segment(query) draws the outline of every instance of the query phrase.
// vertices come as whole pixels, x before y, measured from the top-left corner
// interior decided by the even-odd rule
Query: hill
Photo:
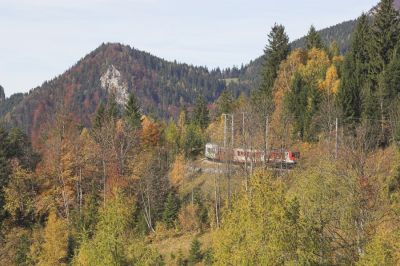
[[[239,69],[235,68],[222,70],[218,69],[211,71],[204,67],[196,67],[191,65],[167,61],[142,51],[120,44],[110,43],[102,45],[86,56],[66,72],[50,81],[46,81],[43,85],[32,90],[27,94],[16,94],[7,99],[0,100],[0,117],[12,124],[20,127],[35,137],[45,122],[51,120],[56,110],[60,108],[61,103],[72,112],[73,116],[85,125],[90,125],[90,120],[101,102],[105,103],[110,94],[115,94],[119,103],[123,104],[126,97],[130,92],[135,92],[140,100],[144,112],[160,117],[176,116],[180,107],[184,105],[191,106],[197,96],[202,95],[209,102],[213,102],[225,88],[230,89],[236,96],[242,93],[249,94],[252,89],[259,86],[263,57],[259,57]],[[350,37],[355,25],[355,20],[351,20],[318,31],[326,44],[336,41],[343,54],[349,47]],[[305,36],[291,43],[291,49],[305,47]],[[400,0],[395,0],[396,7],[400,7]]]
[[[64,73],[50,81],[44,82],[42,86],[34,89],[24,96],[20,94],[12,96],[0,105],[0,114],[11,124],[21,127],[35,139],[41,129],[47,121],[51,121],[56,111],[63,107],[70,111],[75,119],[88,126],[92,117],[100,103],[106,103],[109,96],[114,94],[118,103],[123,105],[129,93],[134,92],[140,100],[144,112],[153,114],[160,117],[175,116],[181,105],[191,105],[199,95],[203,95],[208,102],[214,101],[226,85],[215,75],[210,73],[208,69],[175,62],[169,62],[145,52],[120,44],[111,43],[102,45],[86,56]]]

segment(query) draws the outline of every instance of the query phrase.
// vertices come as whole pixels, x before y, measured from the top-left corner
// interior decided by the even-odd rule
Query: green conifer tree
[[[374,15],[371,30],[369,46],[369,51],[371,59],[370,64],[370,77],[373,86],[378,87],[379,76],[392,59],[394,51],[398,41],[400,30],[399,12],[393,7],[393,0],[381,0],[377,8],[377,13]]]
[[[189,254],[188,264],[190,265],[194,265],[197,263],[202,261],[202,256],[201,245],[200,241],[196,238],[192,241],[191,246],[191,248]]]
[[[130,93],[127,104],[125,106],[125,111],[124,115],[127,122],[133,129],[137,129],[141,127],[141,119],[142,115],[140,110],[140,106],[136,97],[134,93]]]
[[[268,43],[264,51],[264,63],[262,73],[262,83],[260,87],[253,95],[253,102],[258,109],[259,114],[260,114],[264,120],[266,116],[271,114],[273,110],[273,101],[272,97],[273,93],[273,88],[274,84],[280,64],[284,60],[285,60],[290,50],[289,39],[286,33],[283,25],[275,24],[272,29],[268,36]]]
[[[400,25],[399,12],[393,7],[393,0],[381,0],[377,7],[377,11],[373,18],[373,22],[371,28],[371,32],[369,46],[369,52],[370,56],[369,67],[370,96],[377,100],[378,104],[376,105],[377,109],[374,110],[375,113],[379,113],[379,125],[380,129],[379,138],[380,145],[386,145],[388,142],[388,132],[389,108],[391,105],[392,100],[385,89],[384,82],[384,73],[393,57],[398,40],[400,31]],[[371,103],[373,99],[367,99]]]
[[[95,129],[98,129],[102,127],[106,119],[106,111],[104,105],[101,103],[97,110],[94,121],[93,125]]]
[[[358,20],[355,30],[352,36],[350,52],[347,54],[343,65],[341,83],[337,96],[338,104],[342,112],[343,118],[343,122],[349,124],[358,123],[360,120],[362,112],[362,90],[365,89],[368,72],[368,63],[369,59],[368,48],[368,42],[370,31],[370,29],[367,15],[363,14]]]
[[[308,93],[308,89],[306,84],[300,74],[296,73],[294,77],[290,92],[287,95],[285,100],[288,112],[293,115],[294,123],[294,134],[298,136],[300,139],[304,139],[306,128],[307,115]]]
[[[234,101],[232,93],[229,90],[225,89],[221,94],[218,99],[216,103],[217,107],[217,115],[219,118],[222,114],[226,113],[230,113],[233,111],[234,107]]]
[[[117,102],[116,103],[116,98],[114,94],[111,94],[108,102],[107,115],[110,119],[111,118],[117,119],[121,117],[120,109]]]
[[[314,26],[312,25],[306,37],[306,48],[309,50],[313,48],[321,49],[325,47],[324,46],[321,38],[319,34],[316,30]]]
[[[180,206],[180,204],[179,200],[175,194],[176,193],[170,192],[167,198],[162,216],[163,222],[168,226],[166,227],[171,228],[174,226],[174,222],[177,218]]]
[[[196,105],[195,106],[193,119],[198,126],[200,126],[200,128],[204,130],[205,129],[208,127],[210,119],[209,116],[209,109],[208,111],[207,105],[203,97],[198,97],[196,101]]]

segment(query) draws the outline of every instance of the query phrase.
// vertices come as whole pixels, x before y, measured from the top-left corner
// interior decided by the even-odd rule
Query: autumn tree
[[[31,171],[23,169],[20,165],[14,165],[10,180],[10,181],[4,189],[5,193],[5,208],[13,220],[20,225],[24,225],[26,226],[30,224],[34,221],[35,204],[34,203],[36,195],[37,195],[38,185],[35,181],[35,175]]]
[[[170,119],[164,131],[165,137],[166,142],[169,147],[173,152],[173,153],[177,153],[178,152],[180,148],[181,138],[178,127],[173,119]]]
[[[47,139],[41,148],[43,156],[43,159],[38,170],[42,184],[45,189],[41,192],[39,212],[46,212],[49,208],[54,207],[61,211],[64,217],[69,219],[70,212],[75,202],[74,200],[76,193],[75,187],[76,175],[74,164],[74,157],[73,148],[74,134],[76,131],[76,125],[65,109],[60,109],[56,116],[55,121],[47,126],[52,129],[47,130]]]
[[[233,205],[232,210],[225,213],[224,221],[221,229],[215,233],[215,241],[214,245],[215,255],[215,265],[261,265],[292,264],[309,264],[315,263],[313,252],[308,246],[307,234],[303,230],[299,207],[297,199],[285,196],[285,186],[282,180],[276,180],[267,173],[258,173],[251,179],[251,194],[243,192]]]
[[[43,250],[40,257],[39,265],[67,265],[68,260],[67,256],[68,246],[68,233],[67,222],[63,218],[59,218],[54,210],[52,210],[49,215],[44,232],[44,239]]]
[[[74,259],[74,265],[119,265],[127,263],[127,251],[126,246],[129,239],[126,234],[128,227],[128,219],[130,214],[134,209],[134,205],[127,204],[126,200],[118,193],[106,206],[101,209],[99,219],[93,239],[84,238],[77,255]]]
[[[140,209],[140,213],[143,217],[146,223],[147,231],[154,232],[154,229],[156,222],[162,220],[162,211],[164,210],[165,202],[169,192],[170,186],[167,173],[168,168],[165,159],[166,157],[164,151],[157,148],[154,149],[141,151],[141,160],[132,163],[131,167],[132,169],[132,179],[137,181],[138,189],[137,193],[138,201],[138,205]]]
[[[5,217],[5,212],[4,207],[5,203],[4,192],[4,188],[7,184],[9,179],[10,171],[11,171],[8,162],[5,152],[4,147],[3,149],[0,145],[0,180],[1,184],[0,193],[0,220],[2,221]]]

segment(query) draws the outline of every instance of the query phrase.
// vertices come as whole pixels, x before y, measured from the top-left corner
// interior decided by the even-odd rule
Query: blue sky
[[[78,60],[104,42],[120,42],[151,53],[162,58],[213,68],[218,66],[222,68],[246,63],[262,54],[269,30],[275,22],[284,24],[291,40],[301,37],[307,32],[312,23],[319,29],[359,16],[364,11],[368,11],[378,0],[337,0],[333,1],[311,0],[302,1],[242,0],[68,0],[0,0],[0,84],[4,87],[7,97],[16,92],[25,92],[62,73]]]

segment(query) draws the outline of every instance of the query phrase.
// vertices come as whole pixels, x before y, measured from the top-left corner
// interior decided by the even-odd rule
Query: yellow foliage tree
[[[181,184],[184,178],[185,170],[185,158],[183,154],[178,154],[180,155],[177,155],[171,169],[169,177],[170,177],[170,183],[173,185],[171,186],[177,187]]]
[[[150,118],[146,117],[144,117],[142,121],[142,131],[141,138],[142,144],[146,147],[152,147],[157,146],[160,140],[160,135],[161,133],[158,125],[152,121],[151,120]]]
[[[340,79],[339,79],[336,67],[333,65],[332,65],[327,69],[325,80],[324,80],[319,83],[319,87],[320,89],[325,91],[328,95],[335,94],[337,93],[340,83]]]
[[[308,52],[307,59],[307,63],[303,66],[301,66],[299,70],[302,75],[306,81],[311,83],[313,82],[317,82],[324,78],[326,73],[326,71],[331,64],[328,54],[323,50],[317,49],[318,48],[313,48]]]
[[[291,88],[293,77],[300,67],[304,67],[307,59],[307,55],[306,52],[300,49],[296,49],[290,54],[286,60],[281,63],[276,81],[274,87],[274,102],[275,108],[271,118],[271,132],[270,136],[271,145],[275,147],[282,145],[282,143],[287,144],[284,146],[290,146],[288,137],[291,131],[289,120],[290,116],[285,112],[284,103],[285,94],[289,92]]]
[[[197,215],[198,211],[198,206],[194,204],[189,204],[184,207],[181,210],[178,216],[178,219],[183,231],[188,232],[192,232],[200,230],[200,226],[201,226]]]
[[[66,221],[62,218],[58,218],[54,210],[52,210],[49,215],[47,223],[44,232],[44,241],[42,249],[42,252],[40,256],[39,265],[46,266],[67,265],[68,236],[68,229]]]
[[[251,185],[251,193],[243,193],[234,204],[232,210],[228,211],[225,216],[220,230],[216,231],[214,235],[215,265],[298,265],[310,264],[312,256],[307,250],[303,235],[300,230],[300,219],[299,208],[296,199],[292,199],[286,198],[284,192],[285,186],[281,180],[277,180],[267,173],[259,172],[252,178]]]
[[[367,245],[365,254],[363,254],[357,264],[361,266],[376,265],[400,265],[400,233],[398,230],[394,232],[390,230],[382,228],[377,233]]]
[[[33,173],[29,171],[24,169],[18,165],[16,165],[11,176],[10,182],[4,190],[5,194],[5,208],[9,213],[14,220],[29,217],[34,211],[34,199],[36,195],[36,191],[33,189],[34,185],[33,181],[35,177]]]

